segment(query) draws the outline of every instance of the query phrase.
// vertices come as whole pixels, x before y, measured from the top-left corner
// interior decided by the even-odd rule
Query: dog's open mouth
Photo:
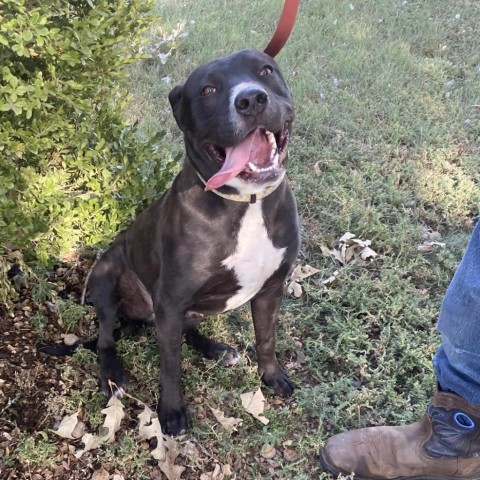
[[[290,122],[286,122],[283,128],[275,133],[270,132],[263,128],[257,128],[250,133],[240,142],[234,146],[225,148],[209,143],[205,146],[205,151],[213,161],[221,165],[220,170],[208,180],[205,190],[215,189],[224,185],[232,178],[239,176],[244,180],[260,183],[276,180],[283,171],[282,163],[286,154],[286,148],[289,140]]]

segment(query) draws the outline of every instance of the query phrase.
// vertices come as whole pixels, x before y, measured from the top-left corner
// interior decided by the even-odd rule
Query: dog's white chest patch
[[[240,286],[239,290],[227,301],[225,311],[236,308],[248,301],[259,291],[267,279],[279,268],[285,253],[286,248],[275,248],[268,236],[262,213],[262,201],[249,205],[243,218],[239,229],[236,248],[233,254],[221,262],[225,267],[233,271]]]

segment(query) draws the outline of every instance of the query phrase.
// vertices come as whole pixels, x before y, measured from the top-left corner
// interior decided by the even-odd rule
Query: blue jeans
[[[455,392],[469,402],[480,406],[480,222],[478,222],[464,256],[446,293],[441,309],[437,328],[441,332],[442,338],[441,344],[433,360],[434,367],[438,381],[442,389]]]

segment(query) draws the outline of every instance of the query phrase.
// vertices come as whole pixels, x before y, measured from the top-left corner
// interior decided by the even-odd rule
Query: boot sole
[[[428,476],[423,475],[419,476],[404,477],[404,476],[387,479],[385,480],[479,480],[480,477],[478,475],[474,477],[450,477]],[[320,463],[322,467],[326,472],[330,473],[336,477],[340,475],[346,476],[351,475],[352,472],[348,473],[338,470],[331,464],[328,455],[323,447],[320,451],[319,457]],[[378,480],[378,478],[368,477],[361,477],[354,474],[353,480]]]

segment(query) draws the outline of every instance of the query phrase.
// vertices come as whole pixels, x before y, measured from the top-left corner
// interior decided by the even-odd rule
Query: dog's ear
[[[183,85],[178,85],[169,93],[168,97],[176,122],[180,129],[183,130],[183,125],[180,117],[182,100],[183,96]]]

